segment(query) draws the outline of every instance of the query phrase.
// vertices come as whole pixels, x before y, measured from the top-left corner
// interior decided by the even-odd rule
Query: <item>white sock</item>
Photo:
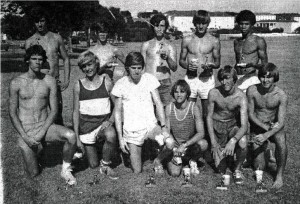
[[[63,161],[62,168],[64,170],[65,170],[71,166],[71,164],[72,163]]]

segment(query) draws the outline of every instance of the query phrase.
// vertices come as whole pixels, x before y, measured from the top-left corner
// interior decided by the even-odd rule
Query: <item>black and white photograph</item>
[[[184,203],[300,203],[300,197],[300,137],[300,95],[298,82],[300,75],[300,6],[299,0],[240,0],[94,0],[38,1],[1,0],[1,68],[0,183],[0,203],[118,203],[122,204],[141,203],[177,204]]]

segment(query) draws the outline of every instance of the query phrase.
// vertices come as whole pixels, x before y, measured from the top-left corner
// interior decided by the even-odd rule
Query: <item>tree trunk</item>
[[[72,31],[68,37],[68,51],[69,53],[73,53],[72,40]]]

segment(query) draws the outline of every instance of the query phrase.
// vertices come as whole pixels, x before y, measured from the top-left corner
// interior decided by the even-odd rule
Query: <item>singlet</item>
[[[193,110],[195,103],[195,102],[190,101],[187,110],[183,119],[178,118],[176,112],[176,108],[174,103],[171,103],[170,110],[170,126],[171,132],[178,143],[181,144],[185,142],[195,135],[196,130],[195,119],[194,115]]]
[[[79,134],[85,134],[90,132],[94,130],[98,127],[105,121],[109,119],[111,113],[111,109],[110,96],[106,88],[105,83],[105,77],[104,77],[102,82],[98,89],[93,90],[89,90],[84,87],[80,79],[79,82],[80,86],[79,101],[79,111],[80,115],[79,128]]]

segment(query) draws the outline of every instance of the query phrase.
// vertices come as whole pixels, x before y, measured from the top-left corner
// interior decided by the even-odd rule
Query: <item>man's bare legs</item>
[[[241,170],[242,165],[246,158],[247,152],[247,141],[246,136],[244,136],[239,140],[237,149],[236,150],[236,158],[237,158],[235,167],[237,171],[238,170]]]
[[[132,169],[134,173],[141,173],[142,171],[142,160],[141,156],[142,152],[142,147],[134,144],[128,143],[129,148],[130,160]]]

